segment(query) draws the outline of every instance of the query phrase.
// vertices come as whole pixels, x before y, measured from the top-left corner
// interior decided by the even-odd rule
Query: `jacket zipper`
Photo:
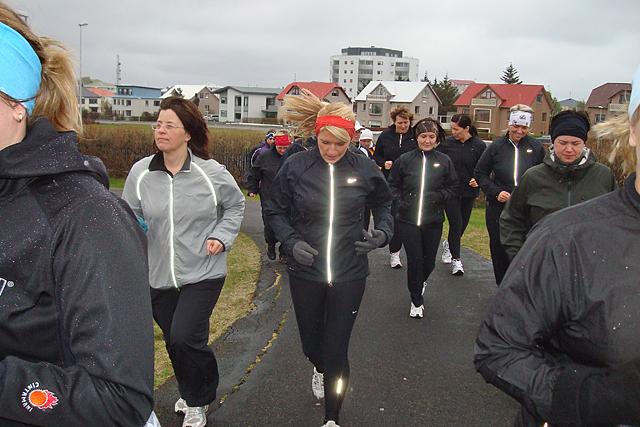
[[[571,200],[572,186],[572,182],[570,176],[568,179],[568,197],[567,206],[571,206]]]
[[[399,134],[399,148],[401,148],[402,144],[402,140],[403,134]]]
[[[174,231],[174,199],[173,195],[174,189],[174,177],[168,175],[170,180],[169,202],[170,230],[170,261],[171,275],[173,282],[174,286],[179,289],[175,273],[175,254]]]
[[[329,164],[330,184],[330,209],[329,228],[328,232],[327,253],[327,281],[330,286],[332,285],[331,257],[332,239],[333,232],[334,212],[334,203],[335,205],[334,196],[335,196],[334,189],[334,168],[333,164]]]
[[[518,180],[517,176],[518,170],[518,147],[510,139],[510,141],[513,146],[515,151],[514,156],[514,185],[517,186],[518,184]]]
[[[426,156],[423,152],[422,155],[422,160],[421,185],[419,203],[418,217],[417,222],[417,226],[421,225],[422,212],[424,193],[425,182],[426,168]]]

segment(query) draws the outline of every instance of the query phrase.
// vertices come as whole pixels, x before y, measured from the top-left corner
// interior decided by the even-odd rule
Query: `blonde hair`
[[[636,109],[631,118],[625,113],[618,117],[602,123],[596,124],[592,129],[592,135],[597,141],[597,145],[606,144],[610,146],[610,152],[608,161],[613,164],[616,158],[620,157],[623,172],[627,175],[636,170],[637,157],[636,148],[629,145],[630,130],[633,126],[640,135],[640,109]]]
[[[516,111],[528,112],[532,114],[534,113],[534,111],[530,106],[523,104],[517,104],[513,106],[509,109],[509,111],[510,113]]]
[[[304,135],[315,135],[315,124],[318,117],[326,115],[337,115],[352,121],[355,123],[355,115],[352,108],[342,103],[328,103],[323,101],[304,88],[301,96],[285,96],[284,103],[278,114],[280,118],[293,121],[296,125],[295,130],[298,133]],[[326,130],[341,141],[346,142],[350,142],[351,138],[346,130],[339,127],[327,125],[321,129]]]
[[[31,116],[42,116],[48,119],[59,132],[74,131],[80,134],[82,130],[76,94],[76,87],[75,66],[73,57],[63,44],[46,37],[37,37],[16,12],[0,1],[0,21],[20,33],[30,44],[39,58],[42,66],[40,89],[35,98],[35,106]],[[5,100],[11,97],[3,96]]]

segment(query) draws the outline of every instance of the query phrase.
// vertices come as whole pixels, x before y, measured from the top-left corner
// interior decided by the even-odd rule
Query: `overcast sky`
[[[177,84],[202,84],[283,87],[293,81],[330,81],[330,57],[348,46],[375,46],[404,51],[404,55],[420,59],[420,77],[427,71],[429,77],[475,80],[480,83],[501,83],[500,78],[511,61],[525,84],[543,84],[559,101],[570,97],[586,101],[592,89],[607,82],[630,82],[640,61],[640,0],[547,0],[525,1],[483,0],[433,1],[327,0],[309,2],[302,0],[4,0],[14,8],[29,13],[28,22],[36,32],[62,41],[79,57],[80,22],[89,22],[82,30],[82,75],[114,83],[116,79],[116,57],[120,55],[121,83],[145,85],[161,88]]]

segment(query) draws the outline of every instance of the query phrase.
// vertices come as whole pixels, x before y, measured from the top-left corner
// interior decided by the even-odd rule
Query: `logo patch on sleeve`
[[[50,409],[58,403],[57,397],[53,393],[48,390],[40,388],[40,385],[37,381],[31,384],[22,392],[21,396],[22,406],[29,411],[32,411],[34,408],[42,410]]]

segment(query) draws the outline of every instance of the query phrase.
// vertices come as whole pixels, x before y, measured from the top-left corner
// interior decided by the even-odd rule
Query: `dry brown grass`
[[[213,341],[222,335],[238,319],[243,317],[253,310],[254,306],[252,302],[253,296],[260,271],[260,251],[256,244],[246,235],[240,233],[228,255],[228,275],[218,302],[210,319],[210,331],[209,342]],[[154,387],[157,388],[173,375],[173,370],[166,349],[160,328],[154,322],[155,348],[155,376]]]

